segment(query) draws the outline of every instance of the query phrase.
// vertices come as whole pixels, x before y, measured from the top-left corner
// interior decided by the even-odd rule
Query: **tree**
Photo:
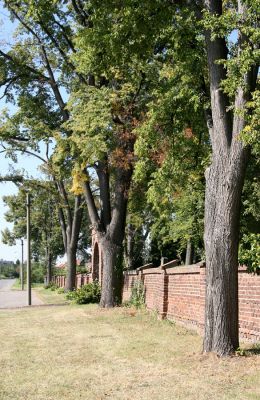
[[[122,245],[125,233],[127,206],[134,165],[134,157],[135,129],[145,111],[145,105],[148,99],[145,87],[149,84],[142,66],[137,64],[130,58],[122,60],[119,48],[108,42],[119,26],[115,21],[122,11],[125,16],[123,9],[113,10],[110,3],[102,4],[89,2],[84,8],[84,12],[88,17],[86,25],[81,19],[74,46],[79,50],[72,58],[76,64],[78,72],[89,77],[90,85],[86,88],[81,87],[75,91],[70,101],[70,110],[71,116],[68,125],[73,133],[70,140],[73,155],[73,148],[79,156],[75,165],[75,187],[82,185],[91,223],[98,236],[103,256],[103,275],[101,299],[100,303],[102,307],[111,307],[120,296],[122,279],[122,267],[121,263]],[[97,188],[99,197],[95,196]],[[130,23],[129,17],[126,23]]]
[[[214,351],[221,355],[230,354],[238,347],[238,278],[237,274],[239,233],[239,220],[242,188],[249,155],[249,149],[238,137],[247,125],[246,116],[248,109],[248,104],[256,87],[257,72],[258,70],[254,37],[257,24],[254,15],[257,6],[257,2],[238,1],[236,8],[223,5],[223,1],[215,0],[205,1],[207,19],[205,36],[208,62],[211,99],[211,114],[208,119],[208,124],[212,145],[212,162],[206,173],[205,226],[205,243],[207,270],[206,309],[204,345],[204,351]],[[234,26],[225,26],[223,31],[224,18],[229,16],[229,24],[232,19],[231,12],[234,12],[236,24],[238,31],[238,42],[232,58],[228,50],[225,36]],[[239,65],[238,74],[234,74],[234,68]],[[235,110],[231,113],[231,104]]]

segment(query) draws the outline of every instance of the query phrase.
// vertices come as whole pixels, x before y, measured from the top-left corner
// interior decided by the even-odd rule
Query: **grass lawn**
[[[230,399],[243,400],[260,398],[260,356],[253,354],[246,357],[219,358],[213,355],[201,355],[202,338],[192,332],[166,321],[158,321],[156,317],[144,311],[137,312],[130,309],[119,308],[112,310],[102,310],[94,305],[83,306],[65,305],[66,306],[35,307],[31,309],[5,310],[0,312],[0,340],[1,344],[0,361],[1,374],[0,385],[0,400],[108,400],[181,400],[194,399],[199,400]]]
[[[40,285],[33,288],[34,291],[41,300],[46,304],[67,304],[70,302],[65,298],[65,294],[63,293],[58,293],[57,290],[46,289],[41,285]]]
[[[44,288],[42,283],[32,284],[32,290],[36,293],[38,298],[42,300],[45,304],[57,304],[55,305],[64,304],[69,304],[70,302],[65,298],[65,294],[63,293],[58,293],[57,290],[54,291],[50,289],[46,289]],[[21,286],[18,279],[17,279],[12,287],[12,290],[19,291],[21,290]],[[24,286],[24,290],[26,291],[27,287],[26,283]]]

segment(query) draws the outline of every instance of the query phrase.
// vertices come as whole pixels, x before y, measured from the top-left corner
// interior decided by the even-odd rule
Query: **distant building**
[[[1,259],[0,260],[0,265],[6,266],[11,265],[13,266],[15,263],[13,261],[9,261]]]

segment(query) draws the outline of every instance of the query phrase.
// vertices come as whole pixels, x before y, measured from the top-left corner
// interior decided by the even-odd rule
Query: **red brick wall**
[[[137,279],[143,279],[145,290],[145,301],[148,309],[157,311],[160,317],[178,320],[189,326],[194,325],[202,330],[204,323],[205,291],[205,267],[198,265],[162,269],[161,267],[135,271],[126,272],[124,277],[123,300],[129,300],[131,295],[131,289]],[[238,273],[239,289],[239,325],[241,338],[245,338],[254,341],[260,341],[260,276],[253,275],[246,273],[245,269],[240,268]]]
[[[167,268],[167,264],[162,267],[141,269],[138,271],[129,271],[124,274],[123,301],[126,301],[130,299],[132,288],[134,284],[138,279],[142,279],[145,289],[145,300],[147,308],[158,312],[159,317],[173,319],[180,321],[189,326],[193,325],[202,330],[204,323],[205,291],[205,267],[198,265]],[[260,276],[248,274],[244,268],[240,268],[238,273],[239,291],[239,326],[241,338],[245,338],[254,341],[260,341]],[[76,281],[76,286],[79,287],[92,281],[91,274],[77,274]],[[59,276],[53,279],[58,286],[65,287],[65,276]]]
[[[239,328],[242,336],[249,339],[254,336],[260,341],[260,276],[248,274],[242,268],[239,272]]]

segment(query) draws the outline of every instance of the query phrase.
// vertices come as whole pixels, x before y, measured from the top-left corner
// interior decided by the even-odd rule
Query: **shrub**
[[[57,293],[61,294],[65,292],[64,288],[63,287],[59,287],[58,289],[57,287]]]
[[[81,266],[77,266],[76,271],[78,273],[83,274],[87,274],[91,271],[89,271],[89,267],[88,266],[80,265]]]
[[[260,234],[249,234],[243,236],[239,247],[239,262],[247,266],[249,272],[251,272],[259,274],[260,272]]]
[[[145,302],[145,290],[143,282],[139,278],[134,284],[132,288],[130,300],[130,304],[137,308],[144,306]]]
[[[76,290],[68,292],[66,295],[66,298],[78,304],[98,303],[100,299],[101,294],[101,290],[100,286],[98,282],[92,282],[94,283],[89,283]]]
[[[60,268],[54,267],[53,270],[52,275],[55,276],[66,276],[66,270],[67,272],[66,268]]]
[[[54,291],[54,290],[59,289],[58,285],[53,282],[49,282],[51,283],[44,285],[45,290],[46,289],[50,289]]]

